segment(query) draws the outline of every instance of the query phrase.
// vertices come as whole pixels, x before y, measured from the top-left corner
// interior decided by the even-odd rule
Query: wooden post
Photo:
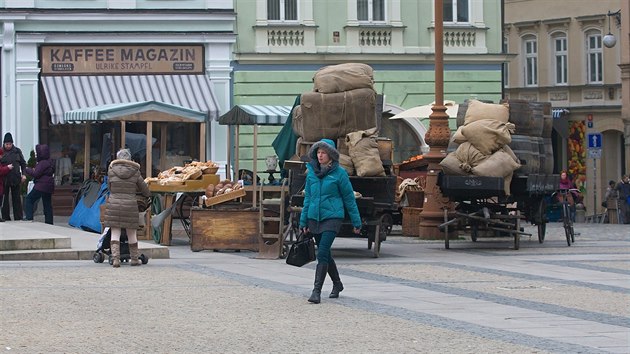
[[[120,136],[121,142],[120,149],[121,149],[125,148],[126,138],[126,121],[122,120],[120,121],[121,127],[121,138]],[[116,153],[115,151],[114,153]]]
[[[253,188],[252,203],[252,207],[256,208],[257,202],[257,143],[258,125],[254,123],[253,132],[253,160],[252,169],[253,175],[252,182]]]
[[[152,121],[146,121],[146,156],[145,160],[146,166],[145,165],[146,170],[145,177],[152,177],[152,147],[153,143],[152,141],[153,129]]]
[[[169,123],[161,123],[160,126],[160,170],[162,171],[174,166],[165,166],[166,159],[167,141],[167,124]]]
[[[234,161],[234,171],[236,176],[236,180],[238,180],[242,178],[239,174],[239,146],[239,142],[240,126],[236,124],[235,129],[236,127],[235,136],[235,141],[234,156],[235,154]]]
[[[235,174],[237,173],[231,174],[231,162],[232,152],[231,143],[232,139],[231,134],[230,127],[228,124],[227,130],[228,128],[227,141],[227,153],[226,174],[226,178],[231,180],[233,181],[237,181],[239,177]]]
[[[202,161],[206,161],[206,131],[206,123],[200,123],[199,150],[199,161],[204,162]]]
[[[84,173],[84,181],[88,180],[90,176],[90,156],[91,134],[90,123],[86,121],[84,128],[84,167],[83,165]],[[72,179],[72,174],[70,178]]]

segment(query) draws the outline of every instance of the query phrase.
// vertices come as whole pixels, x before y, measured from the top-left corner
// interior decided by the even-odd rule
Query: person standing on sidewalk
[[[619,204],[621,219],[620,223],[626,224],[630,224],[630,176],[625,174],[615,188],[618,192]]]
[[[25,199],[25,220],[32,221],[35,206],[41,197],[42,200],[46,224],[53,224],[52,195],[54,191],[54,177],[55,169],[53,161],[50,157],[50,153],[49,146],[45,144],[38,144],[35,148],[36,159],[37,161],[35,168],[25,167],[25,174],[33,178],[34,182],[33,188],[28,194]]]
[[[6,165],[2,164],[0,164],[0,201],[2,201],[4,194],[4,183],[3,181],[5,176],[13,169],[13,165],[11,164]],[[4,153],[4,150],[0,148],[0,161]],[[4,222],[5,221],[1,216],[0,218],[0,222]]]
[[[314,283],[314,288],[308,301],[317,304],[321,302],[321,292],[327,272],[333,283],[333,288],[329,296],[331,298],[338,298],[340,293],[344,288],[340,278],[339,273],[331,253],[331,247],[335,238],[341,227],[345,215],[344,208],[348,212],[354,228],[354,232],[358,234],[362,224],[351,183],[347,173],[339,164],[339,154],[333,141],[328,139],[322,139],[311,147],[309,154],[311,160],[307,165],[307,173],[305,185],[305,196],[300,221],[300,227],[303,232],[313,234],[317,243],[317,264]]]
[[[113,261],[112,266],[116,268],[120,267],[120,239],[123,228],[127,233],[130,255],[130,262],[132,266],[138,266],[142,263],[138,258],[139,256],[137,234],[137,230],[139,226],[139,215],[136,194],[139,193],[148,198],[151,194],[147,185],[144,181],[140,173],[140,165],[131,160],[131,152],[127,149],[120,149],[117,154],[117,159],[110,163],[108,171],[108,188],[110,194],[105,206],[104,225],[111,228],[111,253]]]
[[[3,220],[10,220],[10,200],[12,200],[13,212],[14,220],[21,220],[23,217],[21,194],[21,184],[26,181],[26,177],[24,173],[26,167],[26,163],[22,151],[13,144],[13,139],[11,133],[5,133],[3,141],[3,149],[4,155],[0,160],[0,164],[7,165],[11,163],[14,167],[4,179],[4,194],[1,212]]]

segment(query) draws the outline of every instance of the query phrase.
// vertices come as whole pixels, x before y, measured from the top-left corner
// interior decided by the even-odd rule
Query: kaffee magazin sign
[[[42,75],[111,75],[134,74],[203,74],[204,47],[200,45],[135,45],[131,46],[119,45],[98,45],[94,46],[41,46],[42,70]]]

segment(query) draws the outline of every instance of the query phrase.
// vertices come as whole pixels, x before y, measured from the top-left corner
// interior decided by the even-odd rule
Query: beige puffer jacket
[[[139,215],[136,197],[137,192],[147,197],[151,195],[147,185],[141,176],[140,171],[140,165],[133,161],[117,159],[111,162],[108,173],[108,186],[110,194],[105,208],[104,223],[105,227],[110,227],[130,229],[138,229],[139,225]]]

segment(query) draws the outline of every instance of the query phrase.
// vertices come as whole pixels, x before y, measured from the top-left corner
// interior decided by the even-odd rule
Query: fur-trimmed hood
[[[111,162],[110,166],[110,170],[117,176],[122,179],[127,179],[133,176],[138,172],[139,172],[140,166],[139,164],[133,161],[121,159],[116,159]]]
[[[325,150],[328,154],[332,161],[337,162],[339,161],[339,152],[335,149],[335,144],[332,140],[328,139],[322,139],[316,143],[310,148],[309,155],[312,160],[316,162],[318,161],[317,156],[317,151],[321,148]]]

